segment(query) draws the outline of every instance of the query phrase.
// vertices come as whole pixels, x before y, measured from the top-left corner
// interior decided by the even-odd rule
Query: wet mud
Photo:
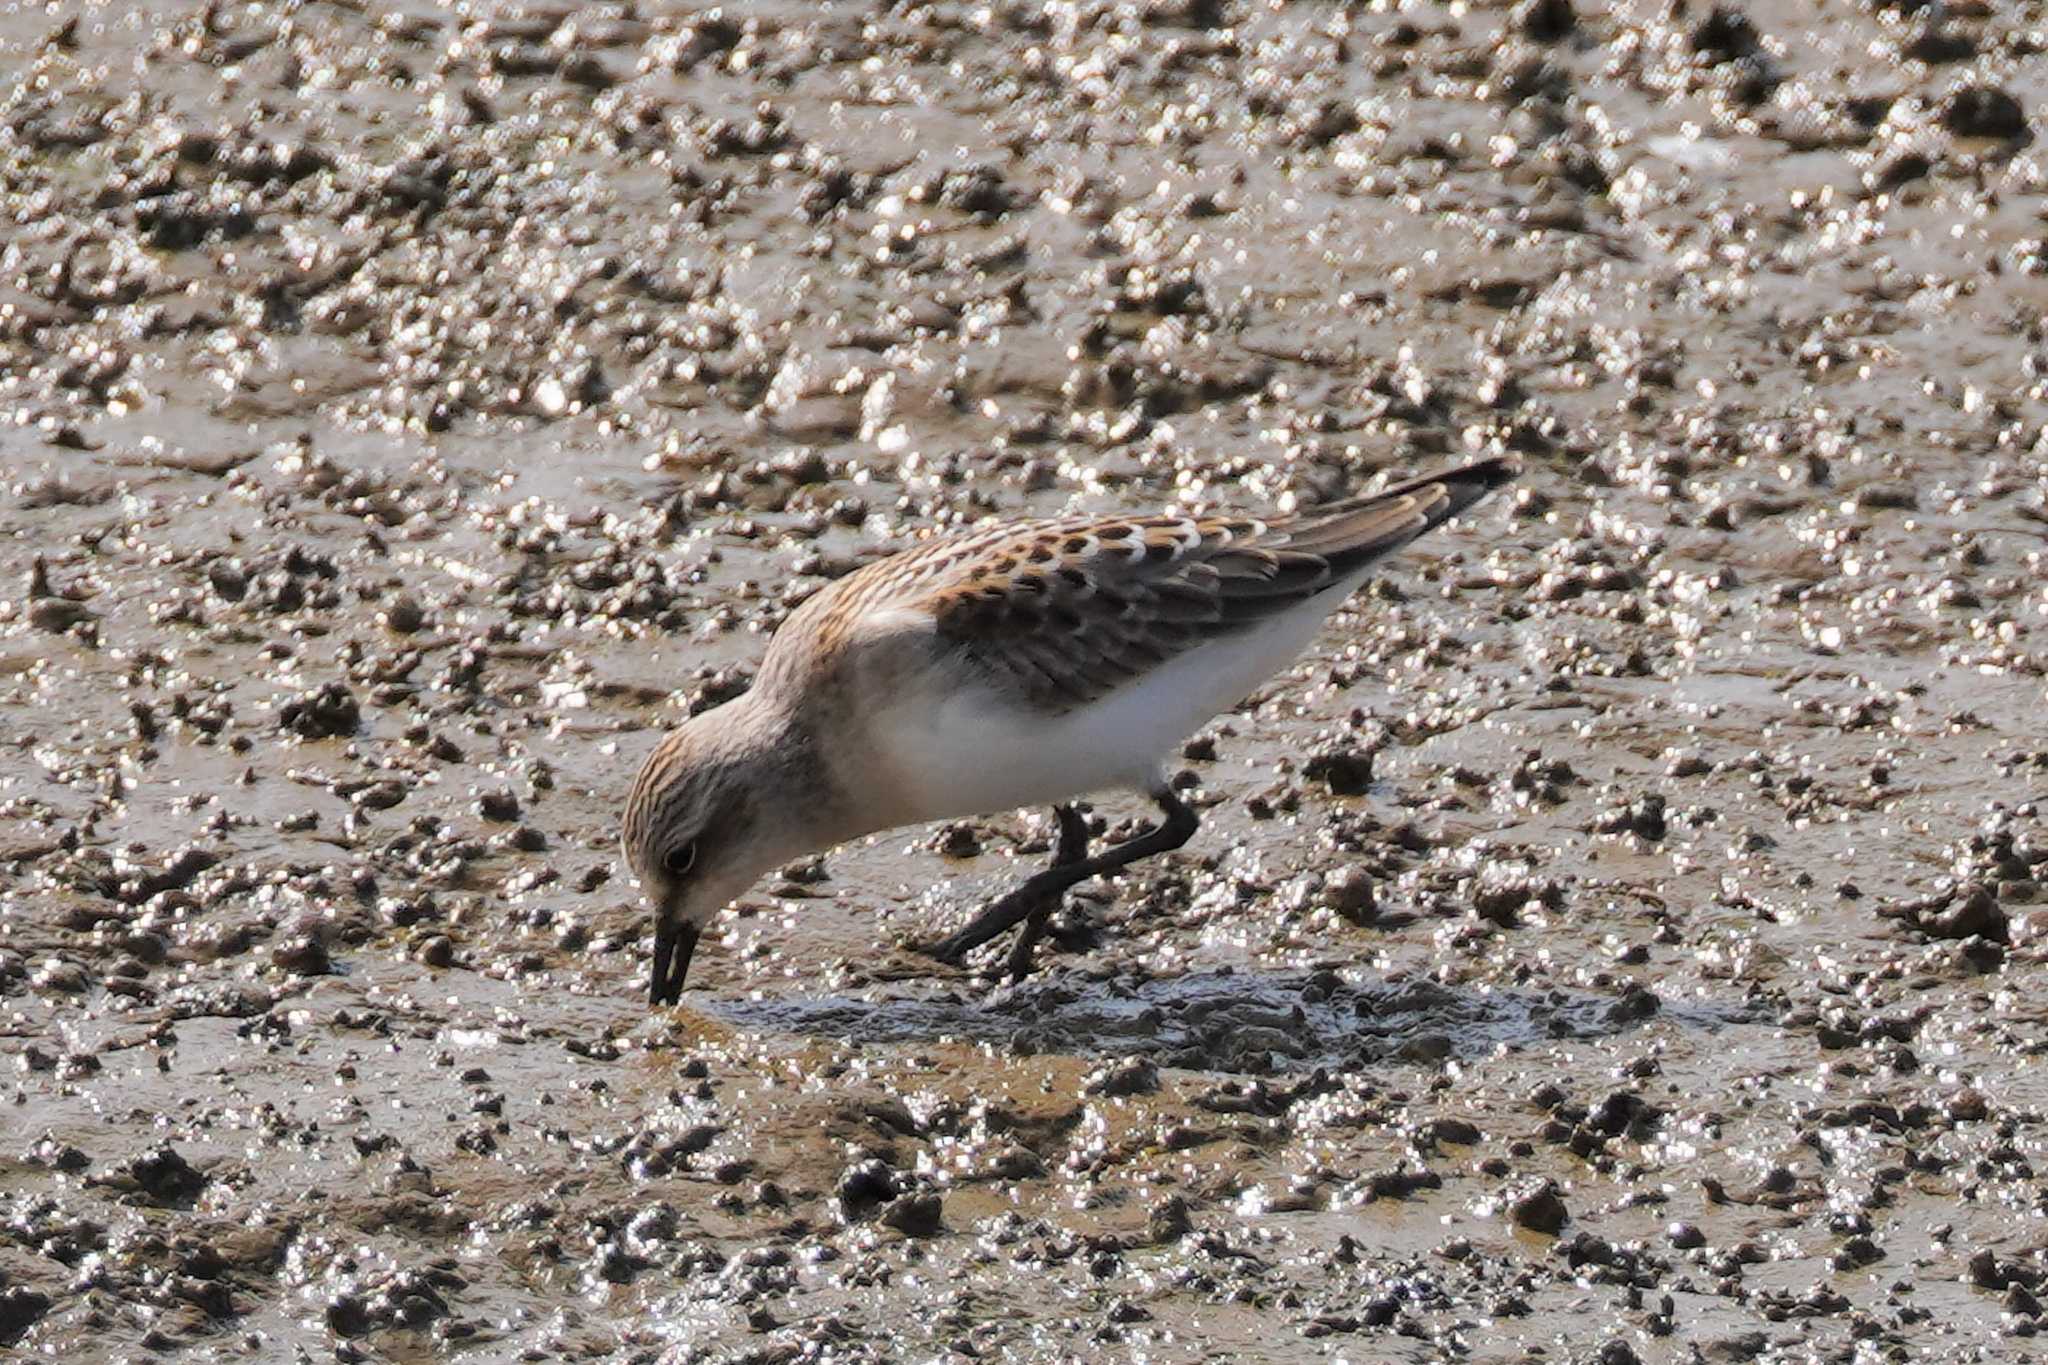
[[[2048,470],[2040,16],[1994,5],[1026,3],[683,5],[86,1],[0,9],[0,1354],[126,1360],[1796,1360],[2027,1359],[2041,1323],[2048,754]],[[743,690],[769,630],[822,584],[925,530],[1057,509],[1288,508],[1487,450],[1522,456],[1521,485],[1419,544],[1334,619],[1303,663],[1191,739],[1173,766],[1206,825],[1186,850],[1071,897],[1027,982],[917,953],[1050,853],[1044,811],[884,835],[783,870],[707,933],[682,1007],[644,1008],[649,925],[614,851],[618,802],[661,727]],[[1147,811],[1115,795],[1092,805],[1101,834],[1129,835]]]

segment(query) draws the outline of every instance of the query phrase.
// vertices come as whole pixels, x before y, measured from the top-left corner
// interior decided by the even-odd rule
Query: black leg
[[[1198,815],[1164,785],[1150,793],[1166,817],[1160,825],[1149,832],[1079,862],[1049,867],[997,901],[960,931],[930,948],[930,955],[943,961],[957,962],[969,952],[1025,920],[1044,906],[1048,911],[1068,889],[1082,881],[1122,869],[1138,860],[1183,847],[1199,827]]]
[[[1052,914],[1063,897],[1055,896],[1038,905],[1027,918],[1009,957],[1008,970],[1012,981],[1019,981],[1029,974],[1035,945],[1044,934]],[[1052,867],[1057,868],[1074,865],[1086,861],[1089,835],[1085,819],[1074,807],[1062,804],[1054,807],[1059,826],[1059,836]]]

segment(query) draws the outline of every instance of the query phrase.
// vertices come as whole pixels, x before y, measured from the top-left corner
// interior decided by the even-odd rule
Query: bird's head
[[[803,753],[787,731],[764,721],[742,698],[688,720],[664,738],[642,766],[627,802],[622,831],[623,854],[650,901],[656,927],[650,998],[654,1004],[672,1004],[679,998],[697,941],[710,919],[770,869],[821,845],[807,838],[804,822]]]

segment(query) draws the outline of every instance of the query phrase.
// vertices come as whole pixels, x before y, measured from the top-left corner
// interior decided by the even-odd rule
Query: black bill
[[[697,926],[671,921],[657,923],[651,978],[650,995],[652,1004],[659,1006],[678,1002],[701,931]]]

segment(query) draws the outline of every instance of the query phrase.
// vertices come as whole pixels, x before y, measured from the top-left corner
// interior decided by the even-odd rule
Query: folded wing
[[[1337,585],[1352,582],[1365,567],[1473,504],[1519,472],[1513,460],[1479,462],[1281,520],[1170,515],[1047,521],[959,542],[929,564],[918,594],[942,638],[963,650],[992,680],[1038,709],[1056,714],[1097,699],[1181,652],[1287,612]]]

